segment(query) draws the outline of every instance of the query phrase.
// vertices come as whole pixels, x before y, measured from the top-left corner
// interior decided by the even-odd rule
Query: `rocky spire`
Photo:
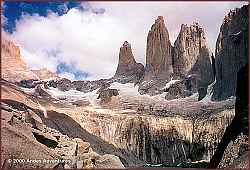
[[[149,80],[153,77],[167,79],[169,79],[170,75],[173,72],[172,65],[171,47],[172,48],[169,38],[169,34],[168,31],[165,26],[164,20],[162,16],[158,16],[158,17],[155,21],[150,30],[147,37],[146,58],[146,65],[145,80]]]
[[[180,78],[183,77],[189,77],[191,74],[196,79],[197,83],[197,87],[199,94],[199,99],[202,99],[206,94],[208,85],[212,83],[214,79],[213,69],[210,57],[211,56],[203,28],[196,22],[195,22],[189,26],[183,23],[181,26],[180,32],[174,44],[173,53],[173,65],[174,75]]]
[[[120,48],[119,58],[119,62],[118,65],[128,65],[135,64],[136,62],[133,55],[132,51],[131,46],[126,40]]]
[[[182,74],[184,75],[189,73],[197,62],[200,56],[201,57],[209,60],[209,52],[204,31],[199,25],[198,23],[193,23],[193,24],[189,26],[185,24],[182,24],[181,27],[180,32],[174,44],[173,65],[174,73],[177,74]]]
[[[124,77],[122,78],[129,78],[129,82],[130,80],[134,81],[136,79],[140,79],[144,72],[144,66],[141,64],[136,62],[133,55],[130,43],[129,44],[126,40],[120,48],[118,65],[114,78]]]

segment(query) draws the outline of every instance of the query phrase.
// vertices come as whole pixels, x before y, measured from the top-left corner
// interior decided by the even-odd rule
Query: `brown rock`
[[[111,101],[112,96],[116,96],[120,94],[119,93],[117,89],[106,89],[102,91],[101,91],[97,99],[101,99],[101,104],[107,103]]]
[[[37,77],[35,74],[28,70],[28,68],[26,64],[21,57],[20,51],[19,47],[15,45],[12,41],[8,40],[4,37],[2,37],[1,50],[1,63],[2,61],[1,68],[2,78],[9,81],[14,82],[19,81],[25,79],[36,79]]]
[[[43,123],[41,118],[33,111],[29,109],[27,109],[27,112],[25,114],[25,122],[27,123],[31,123],[34,128],[41,130],[43,130]]]
[[[135,82],[139,81],[140,77],[141,79],[144,73],[144,66],[140,63],[136,63],[132,52],[131,45],[126,41],[125,41],[120,49],[118,66],[116,72],[114,76],[115,79],[123,79],[119,81],[123,81],[124,83],[129,82]]]
[[[106,154],[102,156],[101,155],[100,159],[96,160],[95,164],[97,168],[115,168],[119,169],[120,168],[124,168],[124,166],[120,160],[118,156],[113,155],[109,154]]]
[[[78,138],[75,138],[75,140],[77,143],[77,155],[84,154],[82,153],[87,153],[89,151],[90,147],[90,143],[86,142],[85,143],[82,139]]]
[[[71,104],[76,106],[77,107],[87,106],[91,104],[90,103],[88,100],[79,100],[71,102]]]
[[[179,98],[183,98],[191,95],[192,93],[192,92],[186,89],[185,81],[181,81],[179,82],[178,82],[174,84],[171,85],[167,90],[168,92],[166,96],[165,95],[165,99],[170,100]]]
[[[207,86],[213,82],[214,78],[212,66],[210,59],[210,52],[208,48],[207,42],[204,31],[202,27],[201,28],[197,22],[189,26],[182,24],[180,32],[174,44],[173,53],[173,67],[175,75],[181,77],[186,76],[191,74],[196,76],[198,89],[200,88],[204,88],[206,93]]]
[[[247,155],[245,155],[248,151],[248,136],[241,134],[243,135],[239,135],[235,141],[230,143],[226,149],[224,153],[223,157],[219,165],[219,168],[248,168],[248,162]]]
[[[145,78],[143,78],[147,81],[153,78],[169,79],[173,71],[172,64],[171,48],[172,48],[169,38],[169,34],[168,31],[165,26],[164,21],[162,16],[159,16],[155,21],[150,30],[147,37],[146,60],[146,65]]]
[[[120,49],[119,58],[119,64],[130,65],[135,64],[136,62],[132,53],[131,46],[127,41],[125,41]]]
[[[5,169],[16,168],[53,168],[53,164],[46,165],[46,164],[33,161],[22,163],[9,162],[8,160],[11,159],[28,160],[34,160],[53,159],[57,159],[57,157],[56,153],[51,150],[44,145],[41,144],[36,141],[32,136],[28,134],[23,132],[20,128],[13,127],[7,124],[2,124],[1,133],[2,140],[1,151],[1,167]]]

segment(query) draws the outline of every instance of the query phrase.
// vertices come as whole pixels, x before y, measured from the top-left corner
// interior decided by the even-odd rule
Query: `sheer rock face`
[[[212,99],[215,100],[222,100],[227,98],[231,96],[235,96],[236,89],[236,85],[237,73],[241,67],[247,63],[248,57],[247,49],[248,47],[248,41],[247,43],[248,37],[248,6],[243,6],[242,8],[233,10],[229,12],[229,14],[225,17],[220,29],[220,31],[216,43],[215,57],[216,71],[216,83],[214,87],[214,91]]]
[[[147,81],[151,80],[152,78],[169,79],[173,71],[172,64],[172,60],[171,51],[172,47],[169,39],[169,35],[168,31],[165,26],[164,21],[162,16],[159,16],[155,21],[150,30],[147,37],[146,60],[146,70],[144,79]]]
[[[127,41],[125,41],[120,49],[119,58],[119,60],[117,72],[118,74],[120,70],[119,69],[119,65],[132,65],[136,63],[136,62],[133,55],[132,51],[131,46]]]
[[[126,40],[120,49],[119,57],[119,61],[118,65],[114,78],[117,79],[121,79],[120,81],[130,82],[133,81],[137,81],[143,76],[144,72],[144,66],[140,63],[136,63],[132,51],[131,46]]]
[[[175,40],[173,51],[173,66],[174,74],[181,77],[186,76],[190,74],[192,74],[196,75],[198,88],[203,88],[208,86],[214,79],[213,73],[212,64],[210,60],[210,54],[206,40],[205,34],[203,29],[197,24],[199,23],[195,23],[192,25],[188,26],[183,24],[181,25],[181,29],[176,41]]]
[[[37,79],[37,77],[35,74],[28,70],[26,63],[22,60],[19,47],[15,45],[12,41],[5,39],[7,38],[2,37],[1,52],[1,63],[2,61],[1,68],[2,78],[3,78],[9,81],[16,82],[14,81],[19,81],[23,79]]]
[[[209,160],[214,152],[217,144],[220,140],[228,124],[234,116],[233,108],[215,113],[211,117],[207,118],[202,117],[203,115],[194,120],[188,118],[165,116],[155,117],[157,116],[147,116],[143,114],[143,110],[141,113],[114,114],[111,116],[107,114],[95,113],[97,114],[84,114],[84,118],[79,122],[82,127],[91,133],[115,145],[115,146],[135,155],[141,160],[150,163],[177,163],[184,162],[191,158],[192,161],[203,160]]]

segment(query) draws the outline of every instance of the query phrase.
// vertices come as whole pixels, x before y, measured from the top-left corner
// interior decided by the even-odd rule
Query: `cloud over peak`
[[[69,66],[73,69],[66,69],[62,74],[77,78],[76,73],[86,75],[88,79],[109,78],[114,75],[118,62],[119,48],[126,39],[131,43],[133,53],[137,62],[145,63],[146,40],[149,29],[158,15],[164,16],[165,22],[170,35],[171,44],[173,44],[180,30],[181,24],[190,24],[195,21],[200,23],[205,30],[210,47],[214,48],[219,29],[225,15],[233,8],[240,7],[248,2],[188,2],[184,3],[174,2],[90,2],[82,6],[85,10],[80,9],[76,7],[69,9],[66,13],[62,15],[52,12],[46,16],[34,15],[23,15],[16,23],[16,30],[9,36],[23,48],[23,54],[25,59],[31,67],[36,69],[45,67],[54,72],[58,71],[58,65],[64,62],[66,66]],[[78,79],[86,78],[83,76]]]

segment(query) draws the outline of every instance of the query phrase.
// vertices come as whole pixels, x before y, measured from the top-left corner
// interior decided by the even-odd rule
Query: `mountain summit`
[[[155,78],[170,79],[170,73],[171,75],[173,71],[172,64],[171,48],[172,48],[169,38],[169,34],[168,31],[165,26],[164,20],[162,16],[158,16],[158,18],[156,19],[154,24],[152,25],[147,37],[146,58],[146,66],[145,79],[146,81],[152,79],[150,78]]]
[[[131,45],[128,41],[125,41],[121,47],[120,46],[119,60],[118,65],[114,78],[122,78],[124,82],[137,81],[143,76],[144,71],[144,67],[141,63],[137,63],[132,52]]]

